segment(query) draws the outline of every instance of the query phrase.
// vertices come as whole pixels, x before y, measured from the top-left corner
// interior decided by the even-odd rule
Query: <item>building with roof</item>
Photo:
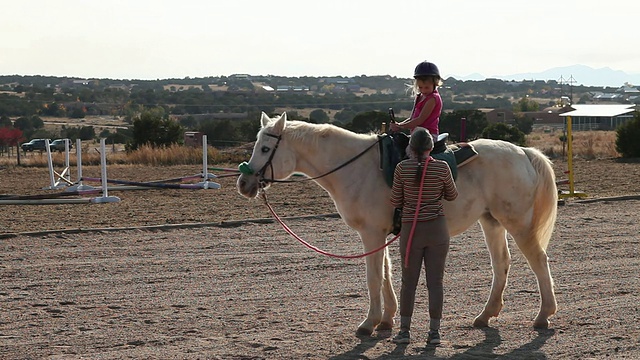
[[[583,130],[614,130],[620,125],[633,118],[636,107],[631,104],[575,104],[570,106],[573,110],[559,114],[559,116],[565,118],[570,115],[572,119],[572,130],[576,131]]]

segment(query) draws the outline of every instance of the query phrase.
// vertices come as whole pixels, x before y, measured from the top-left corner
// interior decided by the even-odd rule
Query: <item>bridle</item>
[[[269,133],[265,133],[266,136],[272,137],[277,139],[276,143],[271,151],[271,152],[267,161],[263,166],[256,174],[258,178],[259,187],[262,189],[270,182],[276,182],[273,178],[274,171],[272,161],[278,148],[279,144],[282,139],[282,135],[277,136]],[[268,166],[271,171],[271,175],[272,179],[265,179],[264,174]]]
[[[272,162],[279,144],[282,139],[282,135],[275,135],[268,133],[264,133],[264,135],[277,139],[276,143],[271,151],[271,152],[267,161],[255,174],[258,179],[260,189],[264,189],[268,183],[289,183],[314,180],[327,176],[339,170],[353,162],[362,156],[380,142],[382,138],[378,137],[377,141],[352,158],[335,168],[325,173],[320,175],[299,180],[283,180],[273,179],[274,170]],[[253,171],[250,167],[247,162],[243,162],[239,167],[240,173],[247,175],[251,175],[255,173]],[[265,174],[268,167],[271,171],[271,178],[266,178]]]

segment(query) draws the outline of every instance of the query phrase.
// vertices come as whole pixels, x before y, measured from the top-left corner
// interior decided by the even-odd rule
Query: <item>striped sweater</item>
[[[443,207],[441,199],[452,201],[458,196],[458,193],[449,168],[446,162],[430,158],[427,167],[418,217],[418,221],[428,221],[444,215]],[[412,223],[414,219],[418,197],[420,184],[415,179],[418,164],[416,159],[408,159],[399,163],[395,169],[392,190],[391,202],[394,207],[399,208],[403,208],[402,215],[402,223]]]

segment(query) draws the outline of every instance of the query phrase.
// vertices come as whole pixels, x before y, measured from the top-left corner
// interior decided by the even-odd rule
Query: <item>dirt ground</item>
[[[355,337],[355,330],[366,314],[368,302],[363,261],[327,258],[308,250],[271,221],[267,208],[258,200],[248,201],[236,193],[233,176],[214,180],[223,186],[216,190],[144,190],[113,192],[122,201],[108,204],[52,205],[0,205],[0,359],[481,359],[594,359],[640,358],[640,256],[639,251],[640,163],[611,160],[575,161],[576,190],[587,192],[592,203],[572,199],[560,207],[556,229],[548,250],[559,306],[550,329],[537,331],[530,326],[539,306],[536,279],[521,254],[510,242],[513,261],[502,314],[486,330],[470,327],[487,298],[491,280],[490,262],[478,225],[452,240],[445,281],[445,316],[442,327],[443,345],[426,347],[426,288],[422,282],[416,307],[412,345],[398,346],[389,341],[396,332],[379,332],[370,337]],[[320,248],[336,253],[353,254],[362,252],[357,235],[335,217],[330,197],[314,183],[276,184],[269,192],[270,203],[298,234]],[[49,181],[46,168],[0,168],[0,194],[42,194]],[[142,168],[130,166],[109,166],[109,178],[146,181],[196,174],[199,167]],[[395,268],[394,285],[399,291],[399,256],[397,246],[390,246]],[[557,177],[565,179],[566,163],[555,161]],[[98,176],[98,168],[85,167],[85,176]]]

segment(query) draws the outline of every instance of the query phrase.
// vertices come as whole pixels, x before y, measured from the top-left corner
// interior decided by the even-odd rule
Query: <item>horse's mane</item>
[[[288,138],[303,145],[316,147],[320,139],[327,139],[331,138],[341,141],[358,142],[364,140],[368,140],[375,136],[373,133],[367,134],[358,134],[331,124],[314,124],[301,121],[292,120],[288,121],[283,134]]]

